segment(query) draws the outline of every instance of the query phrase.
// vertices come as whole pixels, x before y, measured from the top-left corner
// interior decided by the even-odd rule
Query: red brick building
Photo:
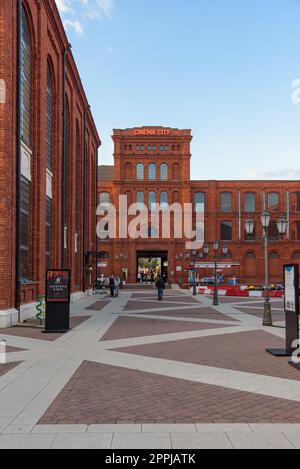
[[[229,254],[221,262],[226,265],[223,273],[227,278],[236,277],[242,282],[251,283],[264,283],[264,265],[263,232],[259,214],[268,209],[272,216],[269,229],[270,245],[269,249],[271,282],[282,281],[282,264],[292,261],[300,262],[300,182],[278,181],[191,181],[190,176],[191,142],[192,138],[191,131],[156,127],[143,127],[134,129],[114,130],[113,137],[115,148],[114,155],[115,167],[99,167],[99,192],[102,205],[110,202],[118,208],[120,195],[128,195],[129,204],[136,202],[150,205],[154,202],[165,204],[180,203],[193,203],[195,212],[197,203],[205,203],[205,243],[212,243],[215,239],[229,248]],[[122,239],[117,235],[116,239],[101,240],[99,249],[101,253],[98,265],[98,275],[122,274],[123,269],[128,269],[128,282],[136,282],[140,258],[162,258],[162,266],[167,271],[170,282],[187,284],[189,271],[192,267],[191,251],[186,249],[186,239],[162,239],[160,225],[160,233],[149,233],[149,239]],[[211,268],[204,268],[210,259],[197,259],[197,278],[211,276],[213,272]],[[288,221],[287,233],[283,240],[279,235],[277,223],[282,216]],[[248,237],[245,228],[245,223],[248,219],[255,221],[255,234]]]
[[[0,211],[0,326],[15,321],[21,304],[21,318],[31,315],[36,298],[44,292],[46,267],[72,269],[72,299],[76,300],[91,288],[92,278],[86,253],[96,249],[95,225],[97,154],[100,141],[64,28],[54,0],[8,0],[0,2]]]

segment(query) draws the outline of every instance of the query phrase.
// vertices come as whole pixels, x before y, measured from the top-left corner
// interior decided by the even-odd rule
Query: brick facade
[[[22,282],[21,299],[23,304],[34,302],[37,296],[44,293],[45,276],[46,222],[46,196],[47,192],[46,147],[47,70],[51,70],[52,95],[51,152],[52,164],[51,187],[52,197],[50,266],[54,268],[62,268],[62,174],[63,130],[63,55],[68,46],[68,41],[54,0],[23,0],[22,5],[28,24],[31,47],[31,64],[30,115],[31,129],[30,138],[31,162],[30,166],[31,178],[29,251],[29,281]],[[84,251],[94,251],[96,247],[95,227],[97,154],[100,141],[71,50],[66,54],[65,75],[65,91],[68,119],[66,134],[67,142],[66,213],[67,243],[65,268],[72,268],[72,294],[90,288],[93,277],[84,271]],[[0,310],[8,310],[16,307],[16,245],[17,141],[18,35],[18,2],[14,0],[0,1],[0,80],[5,83],[6,93],[6,101],[0,105],[0,285]],[[84,150],[86,150],[86,201],[87,207],[86,238],[83,242],[83,202]]]
[[[273,282],[282,281],[282,266],[289,261],[300,263],[300,181],[191,181],[190,176],[190,154],[191,131],[156,127],[139,128],[113,131],[113,140],[115,145],[114,160],[114,177],[111,176],[113,168],[99,167],[99,182],[98,193],[110,193],[110,202],[118,207],[119,195],[128,195],[130,203],[136,202],[138,191],[144,192],[146,206],[149,191],[155,191],[159,202],[159,195],[163,190],[168,193],[168,202],[195,203],[195,193],[205,193],[205,242],[210,243],[217,239],[229,248],[229,256],[224,262],[238,265],[223,272],[226,277],[238,277],[241,282],[254,283],[264,283],[264,254],[262,238],[263,235],[260,214],[266,209],[270,211],[273,224],[283,217],[288,219],[288,232],[284,239],[280,238],[277,233],[270,232],[270,275]],[[137,253],[143,251],[151,253],[163,251],[168,253],[168,272],[171,283],[187,283],[192,259],[187,257],[188,252],[185,246],[186,239],[152,239],[124,240],[118,239],[101,241],[98,250],[103,252],[103,259],[99,261],[98,275],[113,273],[120,276],[124,267],[129,269],[129,282],[135,282],[137,274]],[[250,219],[256,222],[256,232],[254,239],[247,239],[245,232],[245,222]],[[232,226],[232,238],[221,240],[221,222],[230,222]],[[227,210],[221,207],[221,196],[224,192],[232,193],[232,206]],[[159,170],[162,163],[168,164],[168,180],[160,180]],[[148,172],[150,163],[156,164],[156,180],[149,181]],[[144,164],[144,180],[137,180],[136,164]],[[200,278],[212,275],[212,269],[199,269],[196,275]],[[246,208],[246,194],[252,194],[253,206]],[[272,200],[274,192],[279,200],[274,204]]]

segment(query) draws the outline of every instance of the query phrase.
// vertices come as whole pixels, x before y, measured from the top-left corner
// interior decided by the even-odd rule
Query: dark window
[[[228,192],[223,192],[225,193],[221,193],[221,211],[224,212],[231,212],[232,210],[232,193]]]
[[[156,197],[156,193],[154,191],[150,191],[152,192],[149,192],[148,199],[148,206],[149,210],[151,210],[155,211]]]
[[[273,239],[279,239],[280,237],[278,227],[276,221],[271,221],[269,227],[268,233],[270,238]]]
[[[256,197],[255,193],[246,193],[244,199],[244,208],[245,212],[249,213],[253,213],[256,212]]]
[[[296,222],[296,240],[299,241],[300,241],[300,222]]]
[[[206,196],[205,193],[201,192],[196,192],[198,193],[195,193],[194,197],[195,211],[202,211],[203,205],[205,205]]]
[[[21,216],[20,239],[20,251],[21,273],[21,278],[23,282],[28,281],[30,277],[29,268],[29,256],[30,238],[29,240],[30,232],[30,182],[22,177],[21,180]]]
[[[30,120],[31,98],[31,50],[30,37],[28,23],[25,12],[24,8],[22,8],[21,29],[21,136],[24,142],[30,147],[30,135],[31,127]]]
[[[107,210],[109,209],[110,199],[110,194],[107,192],[104,192],[100,193],[100,204],[102,208],[103,209]]]
[[[160,204],[162,209],[164,210],[168,209],[169,205],[169,201],[168,192],[164,191],[160,194]]]
[[[279,209],[279,194],[277,193],[269,193],[268,196],[268,210],[273,211],[278,211]]]
[[[137,203],[139,206],[144,205],[145,200],[143,199],[145,199],[144,194],[142,191],[138,191],[140,192],[137,192]]]
[[[224,241],[231,241],[233,237],[233,227],[232,222],[225,221],[221,223],[221,240]]]

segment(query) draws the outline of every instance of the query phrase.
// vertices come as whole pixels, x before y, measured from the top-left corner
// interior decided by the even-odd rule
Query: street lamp
[[[214,294],[213,305],[215,306],[219,306],[218,285],[217,276],[218,260],[220,259],[228,254],[228,247],[223,245],[222,250],[222,254],[219,258],[218,256],[218,252],[220,245],[219,241],[215,240],[213,243],[214,255],[213,259],[214,261]],[[209,245],[206,244],[204,247],[204,254],[206,257],[209,253]]]
[[[268,231],[269,225],[270,227],[271,216],[269,212],[264,211],[260,217],[263,229],[264,252],[265,270],[265,298],[264,305],[263,326],[272,326],[273,323],[272,318],[272,314],[270,298],[269,270],[268,247],[269,246]],[[285,235],[287,227],[287,222],[283,216],[277,223],[278,231],[281,237]],[[245,227],[247,235],[253,235],[255,228],[255,222],[252,220],[246,220]]]

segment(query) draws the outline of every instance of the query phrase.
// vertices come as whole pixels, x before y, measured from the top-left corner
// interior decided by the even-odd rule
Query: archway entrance
[[[137,271],[136,269],[137,282],[142,280],[151,282],[151,277],[157,277],[157,275],[162,274],[168,281],[168,253],[165,251],[137,251]]]

